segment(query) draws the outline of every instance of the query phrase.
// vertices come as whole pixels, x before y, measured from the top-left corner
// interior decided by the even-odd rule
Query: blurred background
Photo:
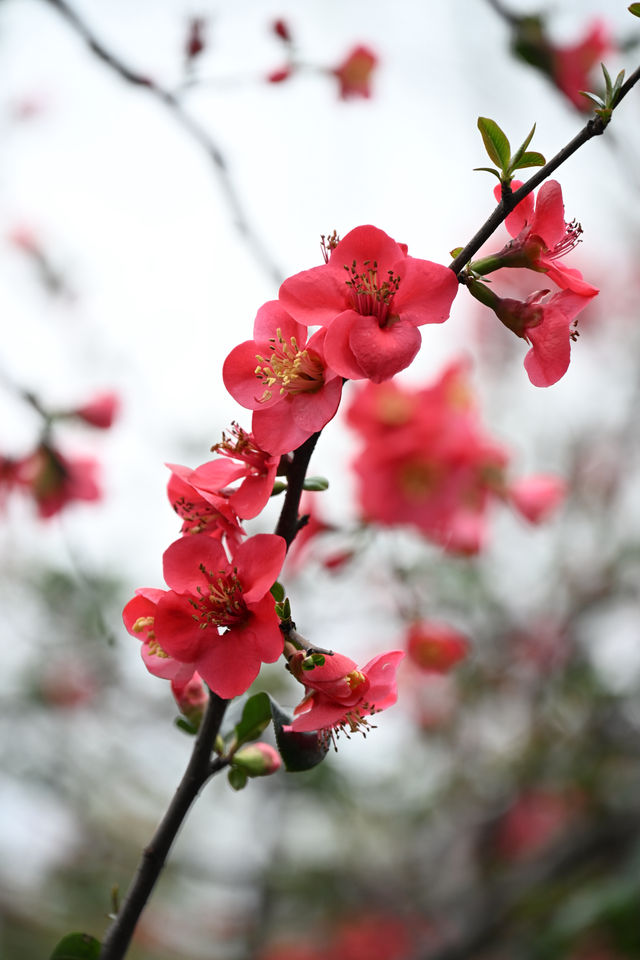
[[[585,70],[605,59],[611,73],[636,68],[638,27],[622,2],[559,0],[546,14],[537,68],[514,55],[512,16],[541,12],[522,2],[381,0],[247,0],[240,4],[170,0],[74,0],[71,9],[53,0],[5,0],[0,5],[0,324],[0,542],[3,668],[0,677],[0,955],[7,960],[46,957],[64,933],[81,929],[101,938],[117,887],[122,893],[186,765],[192,742],[173,723],[177,711],[167,684],[147,674],[120,610],[138,586],[162,586],[162,554],[181,527],[166,498],[167,462],[198,466],[233,419],[250,424],[221,385],[221,363],[234,344],[249,338],[257,308],[277,295],[279,279],[320,262],[319,235],[374,223],[421,257],[446,264],[492,211],[494,180],[472,168],[487,165],[476,117],[495,118],[516,147],[537,123],[533,147],[549,158],[577,132],[585,119],[549,67],[596,29],[607,53],[575,53]],[[638,93],[623,102],[605,136],[584,146],[559,172],[567,218],[581,221],[585,241],[570,259],[602,292],[583,314],[568,374],[550,389],[535,389],[521,365],[527,347],[461,291],[446,324],[423,328],[423,350],[401,380],[408,391],[434,382],[454,359],[470,357],[469,380],[485,432],[508,453],[510,476],[555,472],[567,482],[567,499],[545,524],[531,526],[497,498],[486,507],[487,547],[471,557],[450,552],[416,529],[363,527],[353,463],[361,442],[340,412],[322,436],[310,468],[331,482],[312,506],[329,529],[308,543],[284,577],[298,627],[311,641],[365,661],[383,650],[405,647],[411,622],[445,622],[466,639],[470,652],[457,666],[408,657],[400,673],[400,699],[365,740],[355,735],[313,771],[268,777],[235,794],[222,776],[208,785],[182,832],[131,948],[132,960],[472,959],[477,960],[605,960],[640,957],[640,689],[638,434]],[[67,504],[47,499],[60,457],[87,459]],[[255,683],[291,708],[300,697],[293,679],[275,664]],[[248,526],[252,532],[273,530],[278,503]],[[362,47],[367,70],[348,73],[349,55]],[[118,414],[108,426],[104,393],[117,395]],[[98,424],[82,408],[102,394]]]

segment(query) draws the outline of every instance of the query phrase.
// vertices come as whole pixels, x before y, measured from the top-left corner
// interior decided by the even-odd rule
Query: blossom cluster
[[[512,480],[508,475],[509,455],[505,448],[487,435],[480,421],[478,408],[469,379],[469,362],[463,359],[453,362],[432,385],[416,389],[396,383],[367,384],[357,392],[348,410],[348,422],[358,433],[364,444],[353,465],[358,482],[358,498],[364,519],[387,526],[409,525],[449,551],[475,554],[486,544],[489,512],[493,502],[501,500],[509,503],[532,524],[545,519],[564,496],[564,484],[558,476],[543,474]]]

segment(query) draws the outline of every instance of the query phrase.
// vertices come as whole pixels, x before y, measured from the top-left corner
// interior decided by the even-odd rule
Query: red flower
[[[192,665],[215,693],[224,698],[232,698],[246,691],[257,675],[262,662],[274,662],[282,652],[283,641],[270,589],[279,574],[285,555],[285,541],[276,535],[260,534],[250,538],[235,548],[230,561],[218,540],[203,536],[183,538],[173,543],[164,554],[164,577],[170,589],[153,597],[156,606],[153,624],[154,637],[162,651],[181,663]]]
[[[93,426],[104,429],[110,428],[119,410],[119,397],[114,391],[108,391],[97,395],[93,399],[72,411],[72,415],[81,419]]]
[[[582,40],[571,46],[551,48],[551,67],[552,77],[556,85],[578,109],[584,112],[591,112],[593,104],[579,92],[590,90],[590,74],[593,68],[599,64],[608,53],[612,52],[614,48],[608,26],[601,20],[595,20]]]
[[[549,386],[557,382],[567,370],[570,362],[571,342],[576,336],[577,314],[588,305],[594,293],[584,295],[567,290],[563,290],[548,297],[549,291],[536,291],[524,301],[496,298],[495,312],[501,321],[515,333],[531,344],[531,349],[525,357],[524,365],[532,385],[540,387]]]
[[[152,588],[141,588],[136,591],[136,595],[125,605],[123,612],[123,621],[126,629],[133,636],[142,641],[141,652],[142,658],[149,672],[155,676],[173,681],[179,685],[186,685],[194,675],[196,666],[192,663],[185,663],[177,661],[168,655],[158,643],[155,631],[155,618],[157,610],[157,601],[163,596],[164,591]]]
[[[469,643],[466,637],[448,624],[436,621],[421,620],[410,624],[407,636],[407,650],[410,660],[424,672],[446,673],[457,663],[467,656],[469,649]]]
[[[341,64],[331,71],[338,80],[340,89],[339,95],[342,100],[356,97],[371,98],[371,76],[378,62],[376,54],[369,48],[363,45],[358,45],[352,50]]]
[[[68,504],[76,500],[91,501],[99,500],[102,494],[96,480],[96,474],[99,468],[97,462],[91,458],[68,458],[59,451],[42,443],[34,453],[22,460],[15,463],[14,482],[27,489],[35,500],[40,518],[48,518],[59,512]]]
[[[508,498],[520,513],[531,523],[539,523],[546,519],[564,499],[566,494],[566,483],[558,476],[551,474],[538,474],[518,479],[510,484],[508,490]]]
[[[239,523],[237,515],[229,501],[229,497],[220,492],[209,492],[203,493],[191,482],[195,471],[190,468],[174,464],[166,464],[172,472],[167,488],[169,500],[174,510],[183,520],[181,531],[184,535],[205,533],[212,537],[221,540],[224,536],[230,544],[239,544],[245,532]],[[232,464],[225,461],[216,461],[217,465],[221,463],[223,476],[219,477],[221,487],[235,478],[236,472]]]
[[[241,479],[240,486],[229,493],[229,503],[240,517],[247,519],[257,516],[266,504],[271,495],[280,460],[280,456],[274,456],[258,446],[253,436],[234,423],[229,437],[223,433],[223,440],[212,448],[215,452],[240,463],[233,465],[236,473],[234,480]],[[212,489],[210,473],[212,467],[209,463],[195,469],[192,481],[197,488],[204,492]]]
[[[326,331],[320,330],[307,341],[307,329],[286,312],[277,300],[264,303],[258,312],[254,327],[254,340],[244,342],[232,350],[223,365],[223,379],[228,392],[242,405],[253,410],[252,433],[260,447],[274,455],[288,453],[298,448],[313,434],[323,428],[334,416],[339,404],[342,387],[342,380],[325,362],[323,344]]]
[[[565,220],[561,186],[557,181],[549,180],[540,187],[535,204],[532,193],[527,195],[506,218],[505,224],[509,233],[513,238],[495,258],[498,262],[495,267],[524,267],[544,273],[559,286],[582,296],[591,297],[598,293],[598,289],[585,281],[578,270],[561,265],[557,261],[570,252],[578,243],[582,228],[576,221],[568,224]],[[497,200],[501,199],[501,189],[499,185],[493,190]],[[523,185],[520,181],[513,181],[512,186],[514,191]]]
[[[375,657],[362,668],[358,668],[354,660],[339,654],[325,657],[325,663],[307,671],[302,668],[305,653],[296,653],[289,662],[291,672],[307,687],[307,695],[294,711],[295,717],[291,728],[296,732],[319,730],[326,739],[332,739],[335,733],[342,731],[348,734],[357,731],[365,732],[369,725],[365,717],[378,712],[394,704],[397,698],[396,669],[404,655],[403,651],[391,651]]]
[[[398,244],[382,231],[372,226],[359,226],[333,246],[326,263],[288,278],[280,288],[279,297],[285,308],[307,325],[320,324],[326,326],[324,353],[328,365],[343,377],[354,379],[367,378],[380,383],[411,364],[420,347],[422,337],[417,327],[426,323],[440,323],[447,319],[459,285],[454,273],[445,266],[408,256],[406,245]]]

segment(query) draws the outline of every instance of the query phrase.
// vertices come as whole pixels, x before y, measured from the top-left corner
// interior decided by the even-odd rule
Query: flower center
[[[577,246],[577,244],[581,242],[580,237],[583,231],[581,224],[574,219],[571,223],[566,224],[566,232],[562,239],[553,247],[549,253],[548,258],[553,260],[558,259],[564,256]]]
[[[439,486],[441,478],[441,471],[436,463],[414,460],[403,465],[399,476],[400,488],[408,501],[421,502],[434,493]]]
[[[211,451],[230,458],[243,461],[258,474],[266,473],[266,461],[272,457],[256,446],[252,435],[239,426],[236,422],[232,422],[230,437],[223,430],[222,441],[212,446]]]
[[[173,509],[183,521],[182,532],[186,533],[197,534],[207,530],[211,525],[215,526],[227,519],[210,504],[203,500],[198,503],[192,502],[181,496],[172,503]]]
[[[200,628],[204,629],[210,626],[221,627],[232,627],[247,620],[248,612],[242,594],[242,588],[235,569],[231,571],[207,571],[202,563],[199,568],[208,580],[208,585],[205,589],[199,586],[195,589],[199,597],[189,597],[189,602],[195,611],[192,615],[194,620],[199,621]]]
[[[373,715],[376,711],[376,707],[367,703],[362,703],[355,708],[346,712],[344,716],[330,727],[325,728],[319,731],[319,740],[328,747],[331,743],[337,753],[337,741],[342,733],[349,739],[353,733],[361,733],[365,739],[369,730],[376,729],[376,725],[371,723],[365,714]]]
[[[392,270],[387,271],[387,279],[383,280],[379,277],[377,261],[364,260],[362,273],[357,271],[357,264],[355,259],[350,266],[345,265],[344,269],[348,272],[349,278],[346,283],[350,290],[354,310],[361,315],[375,317],[381,329],[389,325],[397,318],[391,313],[394,298],[400,283],[400,277],[396,276]]]
[[[318,356],[306,349],[299,348],[295,336],[286,341],[279,327],[275,338],[271,338],[269,342],[270,357],[255,356],[259,363],[254,372],[256,376],[263,384],[265,389],[259,400],[264,403],[273,397],[273,388],[276,387],[281,396],[317,392],[324,385],[324,365]]]

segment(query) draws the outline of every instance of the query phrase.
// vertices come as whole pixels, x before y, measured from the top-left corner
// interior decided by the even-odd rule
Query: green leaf
[[[487,172],[495,175],[498,180],[502,179],[500,172],[492,168],[481,167],[479,168],[473,168],[474,172]]]
[[[280,603],[284,600],[285,596],[285,590],[283,586],[280,582],[276,581],[272,586],[270,591],[276,602]]]
[[[274,496],[278,495],[287,489],[288,485],[282,481],[275,481],[271,492],[270,496]]]
[[[610,75],[604,63],[601,63],[601,67],[605,81],[605,100],[607,104],[610,104],[613,90],[613,88]]]
[[[73,933],[64,937],[57,945],[51,955],[50,960],[98,960],[100,953],[101,946],[99,941],[93,937],[85,933]]]
[[[232,788],[237,791],[243,789],[246,785],[248,777],[245,771],[237,767],[232,767],[228,773],[228,781]]]
[[[528,135],[512,157],[510,163],[509,169],[514,170],[518,168],[521,160],[527,150],[535,132],[536,126],[535,122],[532,128]]]
[[[234,727],[235,739],[235,746],[238,747],[245,743],[252,741],[258,738],[270,723],[272,717],[269,697],[264,691],[250,697],[245,704],[240,722]]]
[[[463,251],[464,247],[460,246],[455,248],[450,251],[449,250],[449,255],[454,259]]]
[[[635,16],[640,18],[640,3],[632,3],[628,8],[629,12]]]
[[[311,477],[308,477],[304,480],[303,489],[307,491],[324,491],[328,489],[329,485],[328,479],[320,476],[315,476]]]
[[[179,716],[181,717],[176,717],[174,722],[176,727],[181,730],[187,734],[192,735],[196,735],[199,729],[192,724],[185,717]]]
[[[503,172],[507,170],[510,162],[511,150],[509,142],[506,136],[497,123],[489,118],[479,117],[477,123],[478,128],[482,136],[485,147],[491,160],[499,166]]]
[[[516,165],[511,168],[514,169],[521,169],[534,166],[543,166],[546,162],[545,157],[540,153],[536,151],[532,151],[530,152],[525,152],[520,158]]]
[[[602,109],[606,109],[606,105],[600,97],[593,93],[585,91],[578,91],[581,95],[590,100],[595,104]]]
[[[270,698],[277,745],[287,772],[298,772],[310,769],[320,763],[325,757],[328,750],[328,745],[317,732],[305,733],[298,733],[283,729],[293,722],[292,717],[281,708],[274,699]]]

